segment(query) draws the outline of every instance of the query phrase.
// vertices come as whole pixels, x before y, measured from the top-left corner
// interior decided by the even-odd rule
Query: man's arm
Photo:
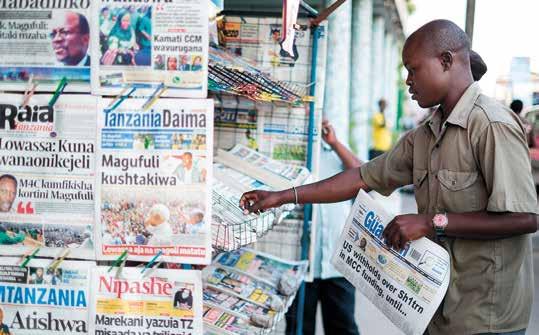
[[[332,203],[352,199],[362,189],[369,191],[368,187],[361,177],[359,168],[349,169],[330,178],[311,184],[296,187],[298,204],[311,203]],[[240,207],[249,213],[253,213],[262,212],[267,209],[281,206],[288,203],[296,203],[296,198],[294,189],[285,190],[276,192],[262,191],[253,191],[243,194],[240,200]]]
[[[445,229],[445,235],[456,238],[484,240],[505,238],[525,234],[534,233],[538,230],[537,216],[532,213],[500,213],[483,211],[481,212],[455,213],[447,213],[448,223]],[[434,239],[435,233],[432,221],[434,214],[409,214],[396,216],[385,229],[384,233],[384,237],[389,245],[398,250],[402,249],[407,242],[415,240],[425,236]]]
[[[308,203],[326,203],[339,202],[351,199],[362,189],[368,192],[371,188],[383,194],[389,194],[397,188],[412,183],[412,167],[414,132],[409,132],[388,152],[374,160],[364,164],[359,168],[351,168],[332,177],[312,184],[297,187],[297,203],[301,204]],[[240,206],[247,213],[263,211],[270,208],[278,207],[284,204],[296,202],[296,194],[293,189],[275,192],[261,191],[253,191],[243,194],[240,200]]]
[[[335,130],[330,123],[325,119],[322,124],[322,138],[335,152],[338,155],[346,169],[349,169],[359,167],[363,164],[362,163],[355,154],[351,152],[348,148],[341,143],[336,136]]]

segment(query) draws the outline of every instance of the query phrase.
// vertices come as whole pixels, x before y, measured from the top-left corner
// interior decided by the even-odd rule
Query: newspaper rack
[[[244,246],[255,242],[266,234],[272,229],[274,225],[279,223],[289,211],[277,210],[270,210],[258,215],[250,214],[246,216],[236,202],[235,204],[229,199],[214,189],[212,192],[212,209],[213,213],[212,222],[212,245],[215,252],[230,251],[238,249]]]

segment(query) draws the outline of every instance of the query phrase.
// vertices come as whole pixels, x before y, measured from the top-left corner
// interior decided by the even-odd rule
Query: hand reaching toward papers
[[[285,203],[282,199],[281,192],[274,192],[257,190],[244,193],[240,199],[240,208],[244,209],[244,214],[254,213],[258,214],[263,212],[268,209],[278,207]]]
[[[398,215],[388,224],[383,233],[386,243],[395,250],[400,250],[404,248],[407,243],[425,236],[432,239],[435,235],[432,220],[433,215],[423,214],[407,214],[405,215]]]

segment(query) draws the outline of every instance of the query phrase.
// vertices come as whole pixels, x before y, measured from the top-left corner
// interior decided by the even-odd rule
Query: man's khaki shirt
[[[372,189],[386,196],[402,185],[414,184],[416,201],[419,213],[458,213],[478,211],[536,213],[537,202],[527,145],[523,127],[516,115],[492,99],[481,94],[478,84],[474,83],[465,92],[445,122],[441,126],[441,114],[438,110],[423,124],[406,134],[391,151],[363,165],[360,170],[364,182]],[[470,334],[519,330],[527,327],[531,311],[533,292],[533,274],[531,254],[531,239],[528,234],[509,238],[493,240],[469,240],[454,238],[442,238],[439,243],[448,251],[451,261],[450,284],[444,300],[429,326],[429,334]]]

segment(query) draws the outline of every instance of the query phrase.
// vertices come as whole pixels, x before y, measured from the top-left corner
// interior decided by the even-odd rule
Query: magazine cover
[[[92,62],[90,54],[93,41],[90,36],[90,0],[78,1],[0,1],[0,9],[2,17],[0,21],[0,45],[2,49],[0,56],[0,90],[24,91],[29,85],[29,79],[38,84],[37,91],[54,91],[58,84],[64,77],[68,79],[68,84],[65,88],[64,92],[90,92],[90,66]]]
[[[161,99],[148,111],[141,110],[144,99],[128,99],[119,107],[111,111],[107,109],[111,100],[99,99],[97,172],[98,198],[96,211],[98,225],[95,233],[97,242],[97,255],[99,259],[115,259],[125,250],[129,250],[129,259],[147,261],[161,251],[163,261],[178,263],[209,264],[211,256],[211,202],[213,111],[213,100]]]
[[[90,306],[90,334],[141,334],[150,335],[154,334],[167,335],[177,334],[188,335],[203,335],[202,324],[202,286],[200,272],[189,270],[154,269],[148,275],[143,275],[140,268],[124,268],[119,277],[108,273],[107,267],[95,267],[92,271],[92,294]]]
[[[5,257],[0,259],[0,334],[26,335],[45,334],[63,335],[68,334],[89,334],[89,311],[90,297],[89,292],[91,267],[95,266],[95,262],[87,262],[63,261],[56,267],[51,267],[53,260],[33,259],[24,267],[19,266],[20,258]]]
[[[96,60],[92,64],[92,94],[117,95],[125,85],[136,83],[143,86],[139,93],[149,95],[158,85],[164,84],[168,89],[163,96],[174,97],[203,98],[207,97],[208,31],[208,12],[209,2],[205,0],[133,1],[127,3],[120,1],[97,0],[92,2],[92,37],[95,42],[92,48],[92,57]]]
[[[53,107],[49,107],[50,95],[34,95],[25,106],[20,106],[24,95],[12,94],[0,94],[0,237],[0,255],[21,255],[40,246],[39,256],[55,256],[65,248],[69,248],[71,257],[89,259],[95,259],[93,235],[94,224],[95,190],[96,102],[96,97],[65,94],[61,95]]]

